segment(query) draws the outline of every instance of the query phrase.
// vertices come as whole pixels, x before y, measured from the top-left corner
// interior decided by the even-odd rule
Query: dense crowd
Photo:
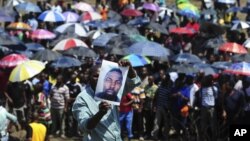
[[[81,26],[85,28],[85,32],[91,33],[81,37],[75,30],[66,31],[66,33],[59,33],[56,28],[65,22],[45,22],[38,18],[40,13],[47,10],[53,10],[61,13],[67,11],[74,12],[79,15],[85,15],[86,11],[77,10],[72,6],[83,1],[77,0],[69,3],[62,0],[56,2],[46,1],[37,1],[37,3],[42,12],[37,13],[33,12],[21,14],[15,6],[5,8],[16,22],[23,22],[28,24],[33,30],[44,29],[55,33],[56,39],[34,39],[30,30],[9,28],[10,22],[5,22],[0,36],[5,33],[9,36],[14,36],[22,43],[34,42],[43,46],[48,50],[52,50],[57,43],[68,38],[76,38],[84,42],[89,49],[94,51],[94,57],[89,57],[87,53],[82,55],[72,54],[67,56],[77,59],[81,65],[71,67],[57,66],[53,64],[54,59],[48,60],[44,59],[39,61],[47,62],[44,70],[35,76],[20,82],[12,82],[8,80],[13,68],[0,68],[0,121],[1,141],[8,140],[9,136],[7,117],[13,124],[17,131],[26,130],[26,140],[47,140],[51,137],[71,138],[76,137],[87,140],[86,136],[92,136],[92,140],[107,140],[114,136],[114,140],[130,139],[145,139],[164,140],[181,137],[186,139],[214,141],[219,139],[228,140],[229,128],[230,124],[250,124],[250,69],[245,71],[223,71],[229,69],[232,63],[242,63],[244,67],[248,68],[250,60],[248,52],[242,55],[238,55],[241,50],[226,51],[218,48],[225,43],[234,43],[231,48],[240,45],[246,50],[249,25],[244,27],[242,23],[243,19],[238,17],[238,13],[246,14],[245,22],[250,20],[250,2],[243,3],[245,7],[240,7],[240,0],[227,2],[222,0],[202,0],[201,7],[197,8],[187,0],[176,0],[176,3],[168,3],[164,0],[106,0],[96,0],[95,10],[102,18],[94,22],[82,16]],[[128,66],[135,73],[131,76],[142,80],[131,88],[125,87],[125,91],[131,90],[124,94],[118,107],[111,107],[105,103],[95,104],[87,94],[94,90],[98,77],[97,68],[101,66],[102,60],[107,60]],[[170,52],[164,56],[147,56],[151,63],[133,67],[133,62],[125,63],[123,57],[132,53],[127,54],[122,51],[129,47],[135,42],[128,39],[137,36],[142,43],[152,42],[157,43]],[[18,45],[0,49],[0,59],[12,53],[23,54],[31,59],[39,50],[32,50],[31,54],[24,51],[18,50]],[[117,37],[113,36],[104,46],[93,44],[98,37],[110,33],[117,33]],[[180,10],[180,4],[190,4],[202,12],[186,13]],[[126,9],[139,9],[143,15],[131,16],[121,14]],[[93,110],[98,109],[106,109],[95,115],[88,117]],[[153,9],[147,8],[145,4],[153,4]],[[117,108],[119,113],[117,118],[113,110]],[[179,55],[186,55],[188,58],[178,58]],[[99,121],[94,124],[87,124],[87,122]],[[59,53],[63,54],[66,49],[62,49]],[[89,135],[90,129],[95,130]],[[127,27],[121,31],[121,26]],[[182,31],[173,31],[178,28]],[[118,54],[114,49],[120,50]],[[120,123],[114,123],[117,119]],[[48,58],[53,57],[52,53]],[[107,111],[112,108],[112,112]]]

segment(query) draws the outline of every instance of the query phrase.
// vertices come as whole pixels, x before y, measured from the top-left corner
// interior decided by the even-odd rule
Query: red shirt
[[[132,110],[132,104],[125,106],[123,105],[126,103],[127,103],[133,99],[133,95],[131,93],[127,93],[129,94],[123,96],[121,100],[120,107],[120,112],[125,112],[126,113]]]

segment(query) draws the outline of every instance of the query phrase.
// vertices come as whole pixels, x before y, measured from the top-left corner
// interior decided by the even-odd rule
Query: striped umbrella
[[[48,10],[50,11],[45,11],[41,14],[39,15],[38,19],[42,21],[49,22],[61,22],[65,21],[65,19],[63,15],[59,12],[58,11]]]
[[[26,56],[18,54],[11,54],[6,56],[0,60],[0,68],[11,68],[16,66],[28,60],[29,60]]]
[[[226,42],[228,43],[225,43],[221,46],[219,48],[220,51],[227,52],[235,53],[240,54],[247,54],[248,53],[246,49],[241,45],[236,43],[230,42]]]
[[[85,12],[81,15],[80,20],[82,22],[86,23],[92,21],[101,20],[102,18],[102,17],[99,13],[92,11],[87,11],[89,12]]]
[[[75,9],[82,11],[94,11],[94,10],[90,4],[83,2],[78,2],[80,3],[76,3],[74,6]]]
[[[87,35],[87,31],[88,31],[85,27],[78,23],[66,23],[56,28],[55,31],[59,32],[60,33],[64,33],[71,34],[69,35],[75,34],[81,37],[86,37]]]
[[[137,67],[146,65],[151,63],[151,61],[146,57],[139,55],[133,54],[129,54],[131,55],[128,55],[122,58],[122,60],[128,60],[131,64],[133,67]]]
[[[45,68],[45,64],[39,61],[32,60],[28,60],[30,61],[27,61],[15,67],[12,71],[9,78],[9,81],[14,82],[20,82],[28,79],[33,77],[38,74]]]
[[[57,51],[60,50],[62,51],[65,50],[79,46],[85,47],[89,47],[84,42],[78,39],[72,38],[67,38],[69,39],[65,39],[61,41],[58,43],[57,44],[53,49],[54,51],[57,50]]]
[[[52,39],[56,37],[57,36],[53,33],[47,30],[43,29],[38,29],[36,30],[31,33],[31,38],[34,39]]]
[[[238,21],[234,22],[234,24],[231,29],[232,30],[245,29],[249,28],[250,26],[247,22],[241,21]]]
[[[11,23],[10,26],[9,24],[7,28],[10,29],[23,30],[32,30],[32,29],[28,24],[21,22],[13,22],[15,23]]]
[[[63,13],[64,19],[65,17],[65,22],[73,22],[73,23],[78,21],[79,19],[79,15],[76,13],[69,11],[67,11]]]

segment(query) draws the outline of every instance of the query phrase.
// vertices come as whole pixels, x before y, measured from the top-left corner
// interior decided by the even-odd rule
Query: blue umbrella
[[[193,67],[196,68],[201,72],[202,72],[207,76],[208,75],[212,75],[217,74],[218,71],[210,66],[209,64],[197,63],[199,64],[194,64]]]
[[[76,67],[81,65],[81,62],[77,59],[70,57],[62,56],[64,57],[62,57],[57,60],[53,61],[54,62],[50,65],[53,67],[58,68],[63,68]]]
[[[121,59],[124,60],[128,60],[131,64],[133,67],[137,67],[146,65],[151,63],[151,61],[146,57],[139,55],[132,54],[127,56],[126,56]]]
[[[201,63],[202,62],[200,58],[198,56],[188,53],[182,53],[180,54],[179,54],[173,57],[172,59],[174,62],[185,63],[183,62],[188,63]]]
[[[15,20],[16,12],[11,9],[13,8],[7,7],[4,7],[0,8],[0,21],[3,22],[13,22]]]
[[[26,3],[22,3],[20,4],[15,7],[15,8],[18,10],[16,11],[23,12],[30,13],[28,12],[40,13],[41,11],[41,9],[36,4],[29,2],[24,2]]]
[[[125,50],[129,54],[136,54],[145,56],[160,57],[164,57],[169,56],[171,55],[171,51],[168,49],[163,47],[162,45],[155,42],[149,41],[141,41],[143,42],[138,42],[134,44]]]
[[[112,33],[105,33],[107,34],[103,34],[99,36],[99,37],[94,40],[92,44],[95,46],[104,47],[106,46],[110,39],[116,36],[118,36],[118,34]]]
[[[236,63],[232,64],[229,68],[224,71],[224,72],[233,74],[242,75],[250,76],[250,63],[244,62],[240,62],[242,63]]]
[[[63,15],[62,14],[62,13],[56,11],[50,10],[49,11],[45,11],[41,14],[39,15],[38,19],[42,21],[49,22],[61,22],[65,21],[65,19]]]
[[[231,62],[221,61],[217,62],[215,62],[211,65],[213,68],[220,69],[225,70],[223,69],[227,69],[233,64]]]
[[[111,19],[109,19],[105,21],[92,21],[85,24],[85,25],[96,28],[102,28],[103,29],[111,27],[115,27],[119,25],[120,25],[120,21]]]
[[[27,43],[25,44],[27,48],[27,50],[34,51],[38,51],[46,49],[45,48],[45,47],[38,43]]]
[[[234,7],[236,6],[232,7],[226,10],[226,13],[233,13],[238,12],[242,10],[240,7]]]
[[[150,21],[150,19],[146,17],[138,17],[134,18],[134,19],[129,21],[129,22],[126,24],[135,26],[138,25],[145,25],[149,23]]]

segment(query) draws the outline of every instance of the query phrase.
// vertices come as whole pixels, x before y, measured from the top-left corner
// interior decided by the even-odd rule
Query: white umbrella
[[[245,29],[250,27],[248,23],[243,21],[236,21],[232,27],[231,30]]]
[[[84,2],[80,2],[74,5],[75,10],[76,9],[82,11],[94,11],[93,7],[89,4]]]
[[[250,48],[250,38],[248,38],[243,44],[244,47],[249,48]]]
[[[235,4],[236,1],[234,0],[218,0],[219,3],[231,4]]]
[[[88,28],[87,30],[86,27],[85,27],[78,23],[66,23],[56,28],[55,31],[59,32],[60,33],[70,33],[75,34],[81,37],[86,37],[87,35]]]
[[[20,4],[20,3],[24,3],[26,1],[22,0],[9,0],[7,4],[6,5],[7,7],[12,6],[16,6]]]

